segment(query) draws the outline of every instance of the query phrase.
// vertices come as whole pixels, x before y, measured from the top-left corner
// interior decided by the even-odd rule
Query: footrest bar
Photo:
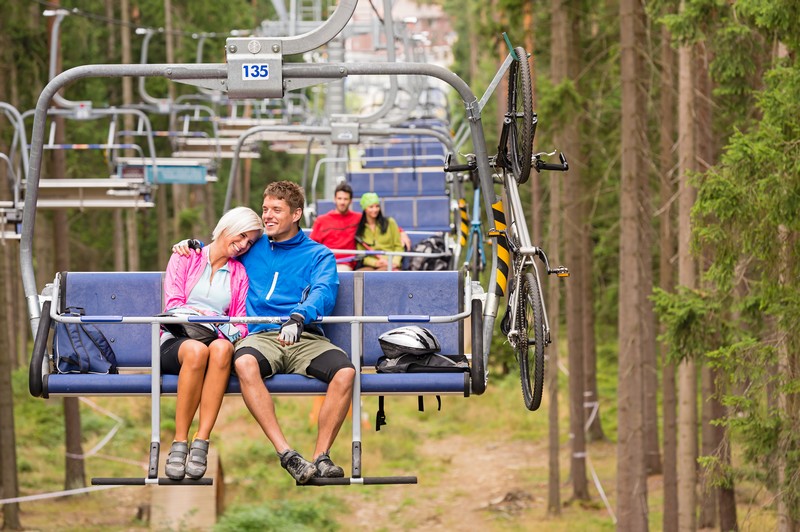
[[[116,485],[121,486],[125,485],[129,486],[134,485],[149,485],[147,484],[162,485],[193,486],[209,486],[213,485],[213,478],[203,478],[196,480],[190,479],[186,479],[178,481],[167,478],[145,478],[141,477],[135,478],[113,478],[101,477],[91,479],[91,485]]]
[[[350,477],[340,478],[312,478],[305,484],[297,484],[297,486],[315,486],[338,485],[372,485],[395,484],[418,484],[417,476],[392,476],[390,477],[368,477],[354,478]]]

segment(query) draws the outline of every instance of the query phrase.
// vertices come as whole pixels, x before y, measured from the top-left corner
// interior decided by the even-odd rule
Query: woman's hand
[[[406,233],[407,232],[400,232],[400,239],[403,247],[405,251],[411,251],[412,247],[412,244],[410,238]]]

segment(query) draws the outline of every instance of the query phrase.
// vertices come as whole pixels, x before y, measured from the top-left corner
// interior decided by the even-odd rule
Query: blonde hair
[[[236,235],[254,230],[259,232],[259,238],[264,234],[264,225],[260,216],[254,211],[247,207],[237,207],[228,211],[221,217],[212,234],[212,241],[216,240],[224,234]]]

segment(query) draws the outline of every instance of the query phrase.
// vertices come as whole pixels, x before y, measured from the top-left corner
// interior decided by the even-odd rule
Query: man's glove
[[[173,245],[172,250],[173,253],[178,253],[184,256],[189,256],[190,254],[188,250],[200,251],[204,246],[204,244],[202,241],[195,239],[185,239]]]
[[[304,330],[304,317],[298,313],[293,313],[287,321],[282,324],[279,333],[278,338],[282,345],[291,345],[295,343],[299,340],[300,336]]]

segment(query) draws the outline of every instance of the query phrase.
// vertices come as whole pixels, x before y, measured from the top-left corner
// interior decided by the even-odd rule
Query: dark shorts
[[[160,347],[161,373],[164,374],[179,375],[181,366],[179,361],[178,354],[181,345],[186,341],[193,340],[187,337],[169,338],[163,342]],[[208,345],[212,342],[210,341],[204,345]]]
[[[233,357],[234,371],[236,359],[245,356],[253,356],[259,364],[261,377],[266,378],[278,373],[294,373],[316,378],[324,382],[329,383],[340,369],[354,367],[346,353],[331,343],[327,338],[313,334],[304,332],[301,336],[300,341],[291,346],[282,347],[277,339],[278,331],[271,331],[252,334],[237,342]]]

